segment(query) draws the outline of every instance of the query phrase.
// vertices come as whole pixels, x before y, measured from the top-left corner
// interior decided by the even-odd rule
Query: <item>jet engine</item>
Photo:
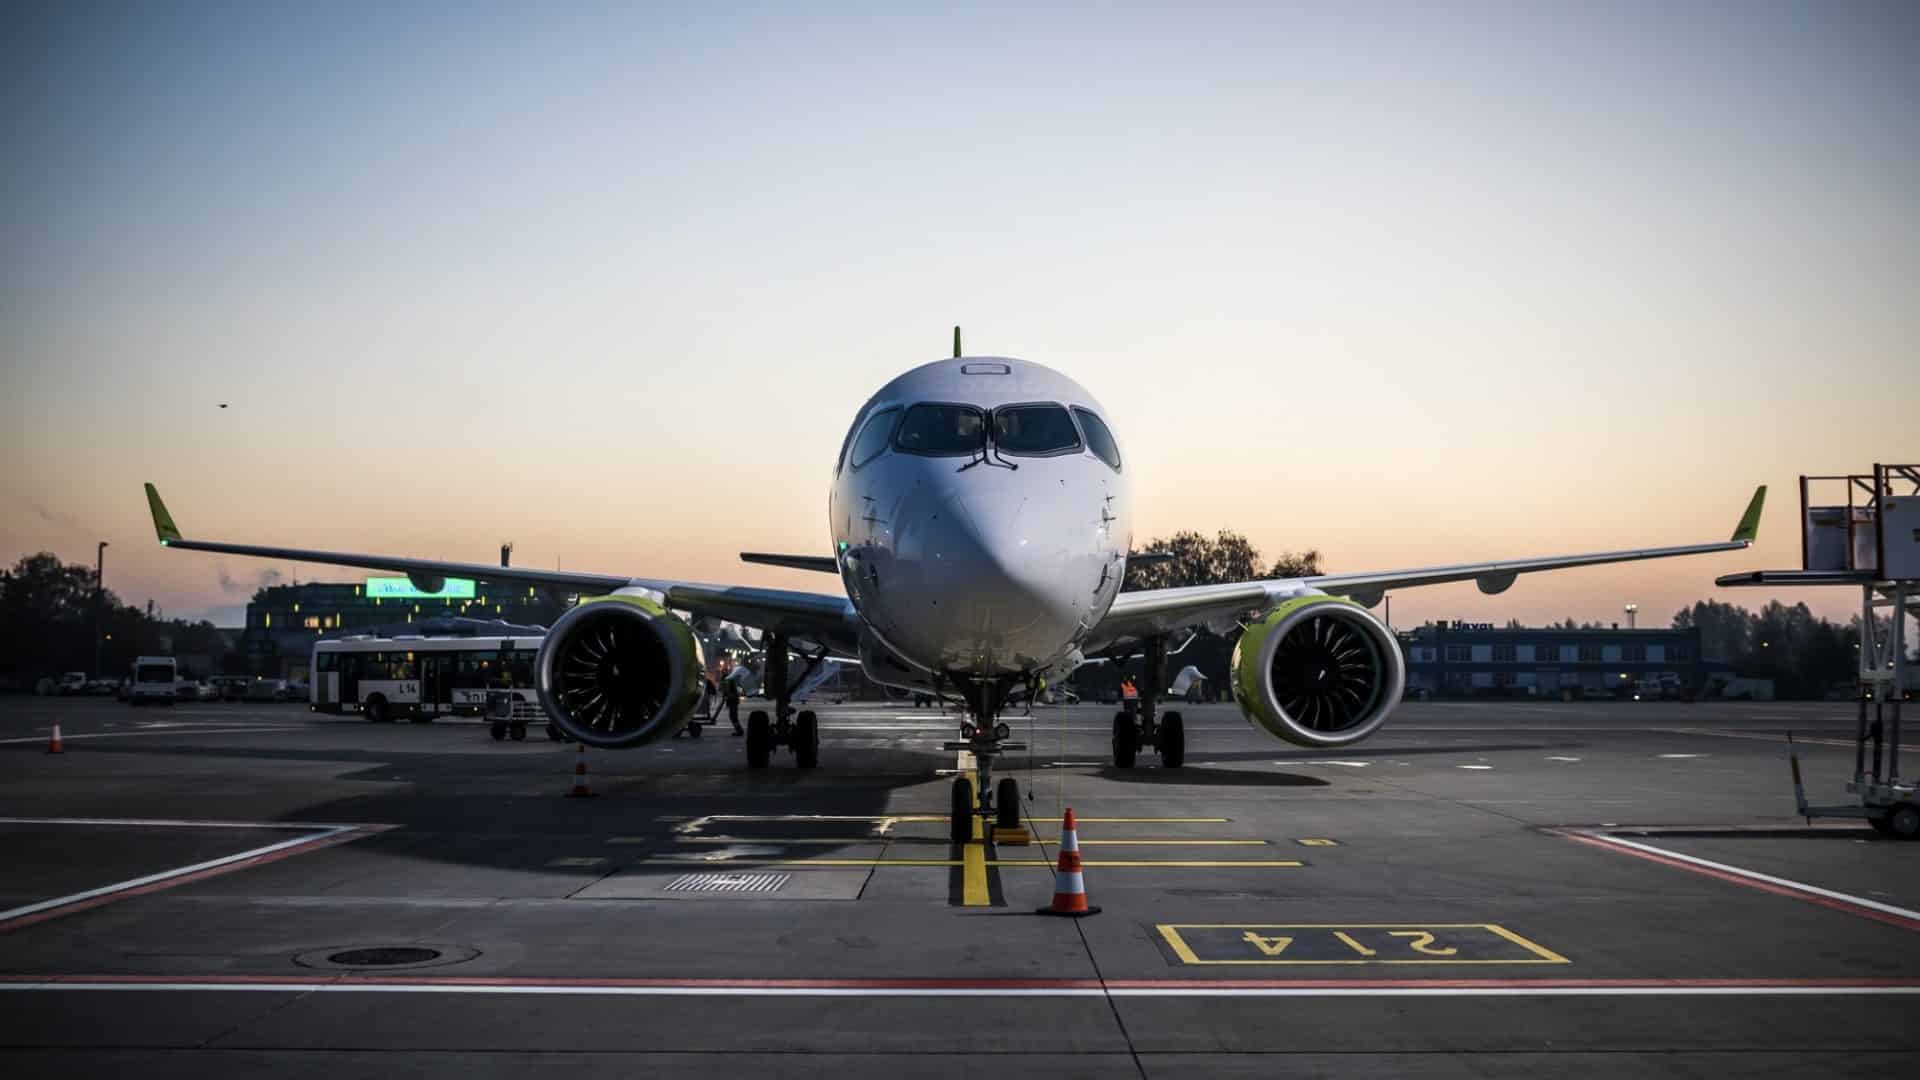
[[[1232,676],[1237,700],[1247,720],[1280,739],[1306,747],[1336,747],[1359,741],[1376,731],[1401,698],[1406,681],[1403,655],[1391,632],[1359,605],[1341,598],[1316,595],[1288,600],[1248,627],[1234,651]]]
[[[669,737],[684,727],[697,705],[702,691],[704,663],[701,649],[689,626],[642,590],[623,590],[614,594],[586,599],[558,620],[546,637],[536,660],[536,686],[545,712],[562,730],[584,744],[606,748],[627,748]]]

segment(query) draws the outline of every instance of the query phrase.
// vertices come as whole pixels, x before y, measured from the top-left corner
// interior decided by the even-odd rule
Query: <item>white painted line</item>
[[[28,915],[188,875],[272,853],[287,848],[311,843],[316,840],[359,828],[349,825],[319,827],[304,835],[246,851],[117,883],[0,912],[0,924]]]
[[[1461,764],[1454,767],[1467,770],[1480,770],[1478,771],[1492,770],[1494,766],[1478,764]]]
[[[1548,756],[1545,760],[1570,763],[1578,762],[1582,760],[1580,757],[1572,756]]]
[[[300,822],[267,822],[177,819],[61,817],[57,818],[14,817],[0,817],[0,824],[57,825],[100,825],[148,827],[225,828],[275,830],[294,830],[306,832],[325,831],[335,832],[364,827],[355,824]]]
[[[72,734],[63,733],[63,742],[86,739],[119,738],[146,736],[167,736],[206,733],[234,733],[276,731],[286,731],[286,725],[276,725],[268,727],[255,726],[249,727],[215,726],[178,727],[161,730],[150,730],[78,733]],[[36,744],[48,742],[48,736],[31,736],[5,739],[0,739],[0,745],[32,743]]]
[[[1693,856],[1616,836],[1594,833],[1582,833],[1590,839],[1625,847],[1779,887],[1875,910],[1902,918],[1920,922],[1920,912],[1804,883]]]
[[[1315,759],[1302,759],[1290,761],[1275,761],[1276,765],[1290,766],[1311,765],[1322,765],[1355,768],[1366,768],[1372,763],[1367,761]]]
[[[1656,756],[1661,759],[1690,759],[1704,757],[1709,755],[1693,753],[1663,753]]]
[[[881,987],[521,985],[436,983],[366,983],[350,981],[333,982],[273,983],[226,982],[33,982],[0,984],[0,992],[82,991],[87,992],[198,992],[345,993],[654,997],[924,998],[1211,998],[1548,997],[1628,996],[1632,997],[1920,996],[1920,986],[1783,985],[1765,986],[1561,985],[1449,986],[1274,987],[1270,986],[1067,987]]]

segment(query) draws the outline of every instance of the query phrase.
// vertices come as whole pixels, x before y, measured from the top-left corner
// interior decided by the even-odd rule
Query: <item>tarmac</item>
[[[494,743],[476,721],[375,725],[286,705],[200,703],[135,709],[110,700],[0,697],[0,1072],[8,1076],[495,1076],[946,1076],[999,1068],[1034,1077],[1848,1075],[1909,1066],[1920,1041],[1920,845],[1880,838],[1862,825],[1796,819],[1783,733],[1795,732],[1811,798],[1839,803],[1853,760],[1848,703],[1409,702],[1371,741],[1317,752],[1274,742],[1225,705],[1187,706],[1188,766],[1118,770],[1106,765],[1112,706],[1044,707],[1009,721],[1031,751],[1005,760],[1039,844],[950,846],[945,836],[957,718],[903,704],[823,705],[821,768],[750,770],[726,726],[638,751],[585,753],[592,798],[567,798],[581,753],[543,738]],[[1045,919],[1062,809],[1075,809],[1093,918]],[[66,753],[44,752],[57,719]]]

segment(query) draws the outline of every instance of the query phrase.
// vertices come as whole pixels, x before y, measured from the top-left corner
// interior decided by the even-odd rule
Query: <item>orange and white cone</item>
[[[1072,808],[1065,808],[1056,874],[1054,897],[1051,906],[1038,909],[1038,914],[1074,917],[1082,917],[1099,913],[1100,907],[1088,905],[1074,817]]]
[[[588,786],[585,754],[586,748],[584,744],[577,744],[578,752],[576,766],[574,772],[574,784],[567,797],[573,798],[584,797],[592,797],[594,794]]]
[[[56,720],[53,725],[50,735],[50,739],[46,753],[51,754],[60,754],[64,753],[60,723]]]

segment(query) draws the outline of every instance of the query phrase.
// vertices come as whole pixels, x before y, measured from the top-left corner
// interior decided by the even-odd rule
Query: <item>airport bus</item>
[[[495,717],[495,739],[509,734],[517,740],[524,738],[528,725],[546,720],[534,689],[534,663],[542,637],[352,637],[316,641],[311,658],[310,699],[312,710],[337,714],[359,712],[371,722],[388,722],[403,714],[418,724],[442,715],[478,716],[487,712],[489,691],[504,691],[511,696],[510,716]],[[549,726],[549,737],[558,738],[560,734]]]

